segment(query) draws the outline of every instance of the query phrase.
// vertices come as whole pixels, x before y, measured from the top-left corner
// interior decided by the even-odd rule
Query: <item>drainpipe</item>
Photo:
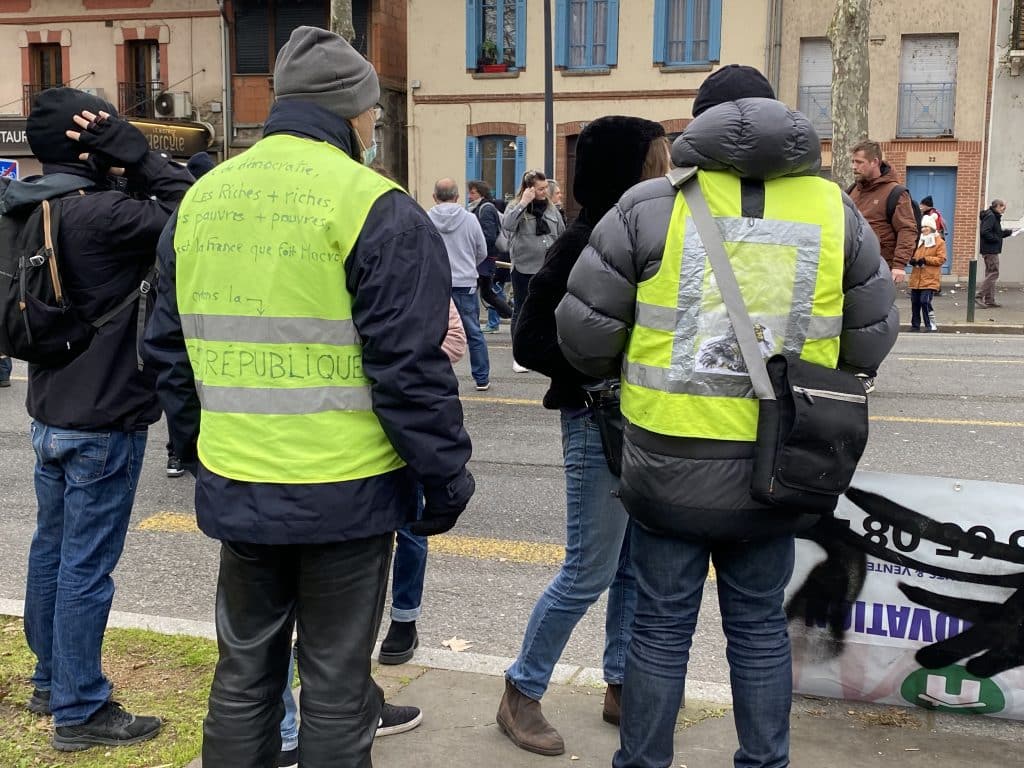
[[[222,97],[223,111],[222,115],[223,133],[223,159],[227,159],[229,155],[229,137],[233,131],[232,107],[231,103],[232,91],[230,84],[230,63],[229,59],[230,41],[230,26],[224,0],[218,0],[218,6],[221,16],[222,48],[223,81],[222,90]]]
[[[769,0],[768,5],[767,34],[765,57],[765,75],[771,84],[777,95],[780,87],[781,67],[783,0]]]

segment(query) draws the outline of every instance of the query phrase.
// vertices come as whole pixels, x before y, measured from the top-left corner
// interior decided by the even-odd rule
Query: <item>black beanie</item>
[[[930,208],[934,207],[933,199],[931,195],[923,197],[920,201],[920,206],[926,206]]]
[[[694,101],[692,109],[692,117],[697,117],[705,111],[720,104],[746,98],[764,98],[775,99],[776,95],[771,85],[762,73],[754,67],[734,64],[722,67],[709,76],[702,84]]]
[[[215,167],[215,163],[212,157],[206,151],[201,151],[191,156],[187,163],[186,168],[192,175],[197,180]]]
[[[113,105],[101,98],[73,88],[60,87],[43,90],[36,97],[26,123],[26,132],[29,145],[36,158],[44,163],[60,163],[79,162],[78,157],[85,149],[78,143],[68,138],[64,132],[68,130],[80,130],[73,120],[73,116],[85,110],[95,113],[104,111],[116,117],[117,112]]]
[[[573,194],[578,203],[585,209],[594,223],[617,203],[622,194],[640,181],[644,163],[652,140],[665,136],[665,130],[659,123],[640,118],[621,116],[606,116],[589,123],[583,129],[577,138]]]

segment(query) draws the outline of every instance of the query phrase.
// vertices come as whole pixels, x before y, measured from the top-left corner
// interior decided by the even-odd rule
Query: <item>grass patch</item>
[[[0,616],[0,766],[10,768],[183,768],[201,752],[202,724],[217,656],[217,644],[204,639],[165,635],[139,630],[108,629],[104,644],[104,669],[115,686],[115,698],[131,712],[161,716],[165,725],[156,739],[138,745],[118,748],[97,747],[79,753],[61,753],[51,748],[52,719],[31,714],[23,707],[31,692],[29,680],[35,661],[25,642],[21,619]]]
[[[871,727],[907,728],[921,728],[921,722],[914,716],[905,710],[893,707],[883,711],[851,711],[855,718],[860,721],[863,725]]]

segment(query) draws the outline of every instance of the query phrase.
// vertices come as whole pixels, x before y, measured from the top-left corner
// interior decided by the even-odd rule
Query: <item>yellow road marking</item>
[[[1019,365],[1024,365],[1024,359],[1010,360],[995,360],[956,358],[928,357],[920,357],[916,356],[902,357],[895,358],[900,361],[924,362],[960,363],[983,364],[996,364]]]
[[[430,538],[430,551],[439,554],[481,560],[558,566],[564,561],[564,546],[549,543],[520,541],[446,534]],[[141,531],[165,533],[197,533],[194,514],[187,513],[160,511],[142,521],[136,528]],[[715,579],[714,568],[710,567],[709,579]]]
[[[944,425],[1012,428],[1024,428],[1024,422],[954,419],[928,418],[893,416],[869,416],[870,421],[879,422],[905,423],[927,425]],[[492,398],[476,396],[467,396],[460,398],[464,401],[479,402],[486,402],[494,404],[541,406],[543,401],[538,400],[503,398]]]

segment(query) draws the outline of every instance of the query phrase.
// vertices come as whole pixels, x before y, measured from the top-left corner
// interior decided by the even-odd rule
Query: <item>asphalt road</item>
[[[558,415],[539,406],[547,381],[537,374],[512,374],[509,336],[504,332],[488,337],[492,362],[491,391],[475,393],[466,360],[458,366],[468,427],[474,441],[473,471],[478,483],[477,493],[451,541],[439,543],[429,563],[420,633],[424,646],[436,648],[455,634],[473,643],[472,651],[502,656],[516,655],[530,610],[542,589],[557,570],[558,547],[564,543],[564,496]],[[904,335],[879,374],[877,391],[872,397],[872,433],[862,469],[1024,483],[1024,399],[1020,385],[1024,364],[1024,339],[1019,336]],[[161,422],[151,430],[148,454],[124,556],[115,576],[118,587],[114,609],[212,621],[217,547],[191,525],[192,480],[164,477],[165,428]],[[24,404],[25,368],[17,365],[14,386],[0,394],[0,598],[22,599],[26,558],[34,525],[33,463]],[[714,581],[708,583],[690,667],[692,680],[728,682]],[[603,643],[603,601],[581,622],[562,660],[599,668]]]

